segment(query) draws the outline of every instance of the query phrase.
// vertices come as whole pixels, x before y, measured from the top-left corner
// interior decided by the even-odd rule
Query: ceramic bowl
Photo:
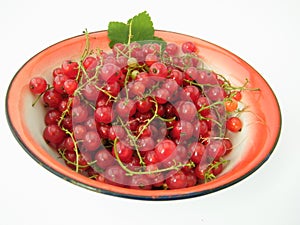
[[[242,114],[244,125],[243,130],[234,137],[234,144],[236,148],[229,156],[231,163],[217,179],[201,185],[177,190],[138,190],[125,188],[95,181],[75,172],[61,162],[58,157],[43,139],[42,132],[45,125],[43,121],[45,110],[42,105],[31,106],[35,97],[29,92],[28,83],[31,77],[41,75],[50,80],[52,68],[60,65],[64,59],[78,59],[85,46],[85,35],[70,38],[50,46],[27,61],[19,70],[11,81],[6,98],[6,107],[7,119],[13,134],[25,151],[39,164],[59,177],[75,184],[93,191],[115,196],[129,198],[149,200],[164,200],[189,198],[208,194],[228,187],[246,178],[264,164],[274,150],[280,134],[281,124],[281,118],[280,109],[276,98],[271,88],[261,75],[252,67],[236,55],[216,45],[200,39],[186,35],[167,31],[156,31],[155,35],[160,37],[169,42],[180,44],[186,41],[191,41],[195,43],[203,60],[216,72],[225,75],[234,85],[242,85],[247,77],[249,81],[249,87],[260,88],[258,92],[244,92],[243,101],[249,106],[248,111]],[[91,48],[99,47],[104,50],[109,50],[108,43],[107,31],[90,33],[90,40]]]

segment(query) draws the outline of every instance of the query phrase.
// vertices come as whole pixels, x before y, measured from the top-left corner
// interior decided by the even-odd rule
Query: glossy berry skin
[[[211,157],[209,158],[217,160],[221,157],[225,155],[226,151],[225,147],[222,141],[211,141],[206,147],[206,150],[207,154]]]
[[[96,109],[94,114],[96,122],[101,123],[108,123],[112,122],[113,118],[113,115],[112,108],[108,106],[101,106]]]
[[[183,101],[179,106],[177,109],[179,117],[179,119],[187,121],[191,121],[196,117],[197,111],[196,107],[195,106],[192,102],[187,101]]]
[[[168,43],[165,50],[168,54],[168,55],[173,56],[177,55],[179,51],[179,48],[176,44],[172,43]]]
[[[72,79],[68,79],[64,82],[63,87],[64,91],[69,95],[73,95],[76,90],[78,86],[78,84],[76,80]]]
[[[179,171],[177,172],[166,179],[166,183],[168,188],[171,189],[177,189],[184,188],[188,185],[188,181],[186,175],[181,171]]]
[[[183,43],[181,48],[183,53],[189,53],[196,52],[197,49],[194,43],[188,41],[188,42]]]
[[[163,161],[172,155],[173,152],[175,151],[176,145],[173,141],[167,139],[162,141],[156,146],[154,151],[155,151],[157,158],[159,161]]]
[[[236,91],[233,96],[233,98],[237,101],[241,101],[242,97],[242,95],[241,91]]]
[[[234,112],[238,107],[238,102],[233,98],[234,99],[230,99],[226,101],[225,100],[224,107],[225,105],[225,110],[228,112]]]
[[[108,63],[104,65],[103,66],[100,70],[100,75],[101,79],[107,82],[113,82],[117,81],[120,77],[121,76],[121,72],[120,68],[116,65],[112,63]]]
[[[89,151],[93,151],[99,148],[101,143],[101,140],[99,134],[95,131],[86,131],[88,132],[84,135],[83,142],[83,146],[85,150]]]
[[[164,63],[158,62],[156,62],[152,64],[149,69],[150,71],[150,76],[152,76],[166,78],[168,74],[168,70],[166,65]]]
[[[191,154],[192,154],[191,159],[194,163],[198,164],[203,161],[205,161],[206,156],[205,153],[205,147],[202,143],[198,142],[195,142],[191,144],[188,149]]]
[[[54,79],[57,75],[62,74],[63,74],[63,69],[59,67],[54,69],[53,68],[52,75]]]
[[[75,79],[77,77],[78,73],[79,67],[78,63],[70,60],[65,60],[62,64],[62,66],[61,66],[63,74],[67,76],[72,79]]]
[[[47,125],[43,132],[43,137],[48,143],[56,145],[61,144],[65,137],[65,132],[63,131],[62,130],[59,126],[55,124]]]
[[[194,127],[190,122],[183,120],[179,121],[176,121],[173,128],[170,133],[171,136],[176,140],[180,141],[187,140],[193,136],[194,132]]]
[[[60,75],[62,74],[58,75],[54,78],[53,82],[53,86],[56,91],[61,94],[65,93],[64,86],[65,81],[69,79],[68,76],[64,75]]]
[[[180,86],[184,83],[183,82],[185,76],[183,72],[177,69],[172,69],[170,73],[170,78],[176,81],[179,86]]]
[[[237,117],[231,117],[227,120],[226,125],[227,129],[232,132],[240,132],[242,129],[243,124],[242,123],[241,119]]]
[[[119,157],[120,160],[124,163],[129,163],[132,159],[133,154],[133,150],[129,147],[121,142],[118,142],[115,147],[116,148],[112,150],[112,154],[115,158]]]
[[[43,95],[43,98],[44,104],[46,107],[55,108],[57,108],[62,100],[63,99],[60,93],[59,93],[53,89],[49,89],[51,90],[47,90]]]
[[[52,109],[48,111],[47,112],[44,118],[44,121],[46,125],[55,124],[57,124],[61,116],[61,112],[60,111],[55,109]]]
[[[111,184],[118,186],[124,187],[126,183],[127,184],[128,183],[125,171],[118,165],[112,165],[106,169],[104,173],[105,181],[106,183]]]
[[[81,104],[77,106],[72,109],[72,119],[74,123],[75,124],[85,122],[87,119],[89,114],[88,110],[86,106],[82,104]]]
[[[136,106],[134,101],[130,99],[128,101],[125,99],[123,99],[116,103],[116,111],[117,115],[125,119],[127,119],[135,114],[136,110]]]
[[[87,56],[83,62],[83,67],[88,71],[94,70],[96,68],[97,64],[97,59],[95,57],[89,56],[88,57]]]
[[[166,103],[170,98],[171,97],[171,93],[165,88],[161,88],[156,90],[155,90],[153,94],[154,95],[156,100],[158,104],[162,104],[161,105]]]
[[[100,149],[102,150],[98,150],[95,155],[94,158],[96,160],[96,164],[101,168],[104,169],[114,164],[115,160],[114,158],[109,151],[105,149]]]
[[[138,110],[141,113],[145,113],[149,111],[150,111],[150,110],[153,106],[153,99],[149,97],[148,97],[144,99],[142,99],[137,101],[135,105],[136,105],[137,112]]]
[[[46,92],[47,86],[47,81],[42,77],[35,77],[31,79],[29,83],[29,87],[30,91],[34,94],[42,94],[45,90]]]
[[[146,55],[145,59],[145,63],[149,66],[150,66],[158,61],[158,59],[157,55],[153,54],[150,54]]]
[[[205,176],[207,172],[207,169],[208,165],[203,164],[199,164],[194,168],[194,172],[199,181],[199,182],[204,183],[206,181],[206,177]]]

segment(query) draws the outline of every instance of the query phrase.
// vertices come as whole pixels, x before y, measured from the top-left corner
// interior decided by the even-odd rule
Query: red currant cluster
[[[226,78],[207,69],[197,54],[197,47],[191,42],[185,42],[180,46],[173,43],[145,42],[141,43],[115,44],[110,53],[96,49],[90,50],[87,38],[87,47],[79,61],[65,60],[60,67],[53,70],[53,81],[49,85],[43,77],[35,77],[30,80],[29,87],[32,92],[42,98],[43,104],[48,108],[45,118],[46,126],[43,133],[44,140],[56,150],[70,168],[95,180],[129,188],[150,189],[176,189],[198,185],[211,180],[221,173],[228,162],[224,157],[232,151],[232,142],[227,136],[227,132],[239,132],[242,128],[242,123],[238,116],[241,93],[245,86],[234,88]]]

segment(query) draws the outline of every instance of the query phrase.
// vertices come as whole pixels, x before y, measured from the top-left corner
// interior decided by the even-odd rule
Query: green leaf
[[[143,12],[138,14],[128,21],[128,24],[131,28],[131,42],[135,41],[148,40],[152,40],[154,36],[154,32],[153,23],[151,20],[151,18],[147,12],[145,11]]]
[[[119,43],[126,43],[128,42],[129,30],[129,25],[121,22],[110,22],[108,26],[108,37],[110,40],[109,46],[112,48],[114,44]]]
[[[109,46],[112,48],[114,44],[119,43],[128,44],[135,41],[141,41],[154,40],[154,42],[165,42],[161,38],[154,36],[154,30],[153,23],[150,16],[149,15],[145,10],[127,21],[127,24],[122,22],[110,22],[108,28],[108,37],[110,40]]]

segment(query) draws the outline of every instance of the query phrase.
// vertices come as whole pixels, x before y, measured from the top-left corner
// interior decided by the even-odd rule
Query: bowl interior
[[[146,199],[176,199],[197,196],[212,192],[229,186],[245,178],[257,169],[268,159],[274,148],[280,133],[281,119],[278,103],[272,90],[260,74],[243,60],[225,49],[200,39],[182,34],[164,31],[156,31],[156,35],[169,42],[180,44],[187,40],[194,42],[199,50],[200,57],[215,71],[226,76],[234,85],[242,85],[248,78],[250,87],[260,88],[260,91],[246,91],[243,95],[243,101],[248,107],[246,112],[242,114],[244,125],[243,131],[235,135],[233,144],[236,148],[228,157],[231,162],[221,175],[215,180],[205,184],[183,189],[174,190],[152,191],[127,189],[98,182],[78,174],[67,167],[59,159],[52,149],[46,144],[42,137],[44,116],[45,110],[41,104],[31,107],[35,97],[29,92],[28,85],[30,78],[38,75],[43,76],[50,81],[53,68],[59,66],[63,60],[68,59],[78,60],[85,46],[85,36],[79,36],[62,41],[42,51],[32,58],[20,69],[11,82],[7,95],[6,104],[8,122],[16,138],[26,151],[39,163],[47,169],[61,177],[76,184],[92,190],[123,197]],[[90,33],[91,48],[98,48],[109,51],[107,31]]]

